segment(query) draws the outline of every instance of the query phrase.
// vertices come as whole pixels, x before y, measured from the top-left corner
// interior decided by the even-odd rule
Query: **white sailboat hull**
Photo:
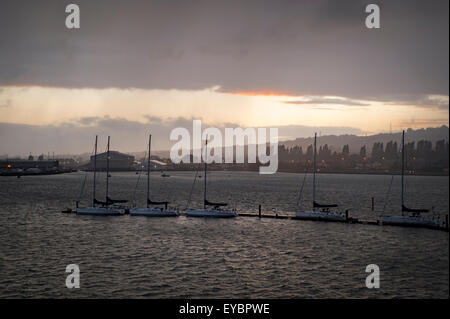
[[[134,209],[130,209],[130,215],[135,216],[158,217],[175,217],[179,215],[178,211],[161,208],[132,208]]]
[[[439,227],[440,225],[440,221],[435,219],[421,217],[407,216],[380,216],[381,220],[384,225],[399,225],[406,226],[429,227]]]
[[[407,216],[381,216],[380,221],[385,225],[390,225],[423,227],[436,228],[440,227],[440,221],[437,219],[428,218],[419,216],[418,215],[414,216],[410,216],[406,215]],[[405,141],[404,143],[405,135],[405,131],[403,131],[402,136],[402,176],[401,174],[402,179],[401,183],[402,199],[401,203],[403,212],[404,207],[405,209],[403,196],[404,192],[404,183],[403,178],[404,180],[405,152]]]
[[[76,209],[76,213],[80,215],[87,215],[106,216],[116,216],[125,214],[125,210],[121,208],[109,207],[88,207],[84,208],[78,208]]]
[[[189,210],[186,210],[186,215],[190,217],[203,217],[222,218],[230,218],[235,217],[238,215],[235,211],[229,210],[206,209],[205,209],[193,209]]]
[[[300,211],[296,212],[296,219],[310,220],[321,221],[346,221],[346,215],[341,213],[334,212],[312,211]]]

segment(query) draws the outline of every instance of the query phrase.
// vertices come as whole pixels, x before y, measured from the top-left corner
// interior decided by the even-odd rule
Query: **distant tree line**
[[[365,145],[358,150],[351,150],[348,144],[344,145],[341,151],[334,150],[326,144],[319,146],[317,152],[317,171],[324,173],[356,173],[379,174],[396,174],[401,172],[401,146],[395,141],[389,141],[385,146],[383,142],[375,142],[370,149]],[[405,144],[406,166],[406,174],[448,175],[449,161],[449,142],[445,140],[438,140],[433,147],[433,143],[426,140],[421,140],[417,142],[410,142]],[[304,149],[300,146],[287,147],[281,143],[278,147],[278,172],[298,172],[311,171],[313,164],[313,144]],[[258,171],[260,163],[248,163],[248,148],[245,146],[245,163],[239,164],[216,163],[209,165],[208,170],[251,170]],[[168,162],[166,169],[185,170],[197,170],[200,164],[172,164],[169,159],[160,159]],[[190,154],[190,162],[193,163],[193,156]]]
[[[394,141],[390,141],[385,145],[381,142],[377,142],[373,144],[369,152],[366,145],[362,146],[358,152],[351,152],[348,144],[343,146],[342,151],[332,151],[327,144],[318,147],[317,154],[317,162],[318,168],[324,171],[346,171],[350,169],[371,170],[381,170],[387,172],[391,172],[397,170],[401,167],[401,146]],[[449,158],[449,142],[444,140],[440,140],[435,143],[434,148],[432,142],[426,140],[422,140],[417,142],[410,142],[405,144],[405,152],[407,167],[413,174],[416,169],[424,171],[431,171],[435,170],[448,172]],[[313,146],[309,145],[305,150],[299,146],[288,148],[283,145],[279,145],[279,157],[280,167],[286,169],[290,166],[296,166],[297,168],[310,167],[313,159]]]
[[[342,159],[359,153],[359,157],[369,159],[374,161],[385,160],[398,160],[401,155],[401,146],[394,141],[390,141],[385,145],[381,142],[374,143],[369,154],[365,145],[361,147],[358,153],[351,153],[348,144],[344,145],[341,152],[332,151],[327,144],[319,147],[317,153],[317,157],[318,161],[325,160]],[[449,142],[444,140],[440,140],[435,143],[434,149],[431,141],[422,140],[416,143],[410,142],[405,144],[405,153],[408,158],[413,159],[413,158],[427,160],[444,160],[449,158]],[[283,145],[279,145],[279,160],[283,162],[303,162],[313,159],[313,146],[309,145],[305,152],[302,147],[296,146],[288,148]]]

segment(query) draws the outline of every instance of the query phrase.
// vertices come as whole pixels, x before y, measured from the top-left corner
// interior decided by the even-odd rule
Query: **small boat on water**
[[[413,226],[418,227],[423,227],[440,228],[440,220],[438,219],[420,216],[422,215],[420,214],[430,212],[426,209],[415,209],[406,207],[404,203],[404,180],[405,160],[406,162],[405,153],[405,147],[404,143],[405,131],[403,131],[402,136],[402,161],[401,184],[401,210],[402,214],[399,216],[382,216],[380,217],[382,224],[387,225]]]
[[[78,207],[78,203],[77,201],[76,214],[81,215],[111,216],[121,215],[125,214],[125,208],[116,204],[128,202],[125,200],[114,200],[110,198],[108,193],[109,189],[109,180],[110,176],[109,171],[109,158],[110,138],[108,135],[107,156],[107,161],[106,184],[106,199],[104,202],[96,199],[96,174],[97,166],[96,168],[97,156],[97,142],[98,138],[97,135],[95,139],[94,156],[94,167],[93,196],[92,207]]]
[[[175,217],[179,215],[178,210],[168,209],[168,201],[152,201],[150,198],[150,166],[151,144],[151,134],[149,137],[148,151],[147,166],[147,203],[146,207],[140,208],[130,208],[130,215],[135,216],[158,217]],[[158,206],[162,205],[165,207],[150,207],[153,206]]]
[[[92,206],[94,207],[78,208],[76,209],[76,213],[79,215],[89,215],[108,216],[121,215],[125,214],[125,209],[119,207],[107,206]]]
[[[325,210],[311,210],[309,211],[300,211],[296,212],[296,219],[308,220],[323,221],[342,221],[342,222],[346,221],[346,216],[345,214],[333,211]]]
[[[381,216],[381,220],[383,225],[391,225],[410,226],[423,227],[440,228],[440,221],[436,219],[427,218],[419,215],[411,216]],[[424,212],[428,212],[428,210],[421,210]]]
[[[316,186],[316,174],[317,142],[317,133],[315,133],[314,140],[313,177],[312,193],[313,195],[312,210],[305,210],[297,211],[295,218],[304,220],[327,221],[346,221],[348,217],[346,214],[335,211],[330,209],[338,207],[338,205],[334,204],[321,204],[317,203],[315,199]]]
[[[186,209],[186,215],[190,217],[201,217],[224,218],[230,218],[235,217],[239,214],[234,210],[228,209],[221,209],[229,204],[225,203],[216,203],[208,201],[207,198],[207,148],[208,138],[206,137],[205,153],[204,168],[204,203],[203,208],[195,209]]]
[[[225,218],[229,218],[236,217],[237,213],[235,211],[229,210],[225,210],[221,209],[217,206],[214,206],[214,208],[210,209],[205,208],[201,209],[191,209],[186,211],[186,215],[190,217],[206,217]]]

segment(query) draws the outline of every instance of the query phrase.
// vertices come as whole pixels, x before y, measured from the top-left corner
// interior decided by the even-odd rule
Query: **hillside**
[[[385,145],[390,141],[396,141],[399,145],[401,141],[402,132],[396,132],[394,133],[385,133],[367,136],[347,135],[332,135],[320,136],[317,140],[318,146],[327,144],[330,149],[334,151],[341,151],[344,145],[348,144],[350,149],[350,153],[358,153],[362,146],[366,145],[368,151],[370,152],[372,145],[376,142],[381,142]],[[414,141],[417,142],[421,140],[426,140],[431,141],[434,145],[436,141],[443,139],[447,141],[449,140],[449,126],[440,126],[442,127],[435,128],[417,129],[419,130],[408,129],[405,133],[405,142],[410,142]],[[313,143],[313,137],[307,138],[298,138],[294,140],[280,142],[280,144],[285,145],[285,147],[290,148],[296,146],[301,146],[304,150]]]

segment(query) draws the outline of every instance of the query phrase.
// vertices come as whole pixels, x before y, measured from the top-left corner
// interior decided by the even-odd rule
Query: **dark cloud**
[[[285,101],[283,102],[289,104],[306,105],[336,105],[357,106],[368,106],[369,104],[349,99],[326,98],[317,97],[305,100],[293,101]]]
[[[429,96],[423,95],[410,95],[408,96],[403,96],[391,97],[389,101],[386,101],[390,104],[395,104],[414,105],[420,107],[430,108],[434,108],[444,110],[449,110],[449,98],[442,99],[444,98],[434,98]]]
[[[345,1],[324,0],[310,1],[254,1],[152,1],[78,0],[81,10],[81,30],[69,30],[65,28],[65,7],[70,1],[41,1],[5,0],[0,13],[0,85],[31,84],[35,85],[73,87],[118,87],[199,89],[219,85],[226,91],[252,91],[267,89],[295,94],[334,95],[356,98],[374,97],[380,99],[388,95],[407,95],[448,94],[449,81],[448,0],[421,1],[378,0],[381,10],[381,30],[367,30],[364,25],[366,1],[359,0]]]
[[[106,146],[106,136],[111,135],[112,149],[128,152],[132,152],[145,150],[148,134],[152,133],[152,150],[168,150],[173,143],[169,139],[170,133],[173,128],[182,127],[192,131],[192,119],[180,117],[165,120],[150,116],[148,122],[144,123],[126,120],[121,118],[99,117],[87,117],[56,125],[43,126],[20,124],[0,123],[0,155],[8,154],[13,155],[19,154],[23,155],[29,152],[36,154],[51,152],[58,154],[77,154],[90,151],[95,135],[99,135],[99,148],[102,152]],[[291,125],[278,127],[280,138],[289,139],[312,136],[315,131],[325,134],[361,134],[360,129],[343,127],[316,127]],[[235,123],[227,123],[217,127],[222,130],[226,127],[240,127]],[[211,125],[207,123],[202,123],[203,130]]]

